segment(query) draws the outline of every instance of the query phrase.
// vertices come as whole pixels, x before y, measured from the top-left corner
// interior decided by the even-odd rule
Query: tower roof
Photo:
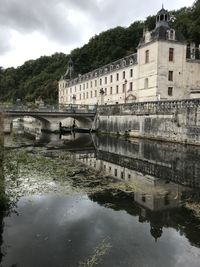
[[[71,58],[69,58],[67,70],[65,74],[64,75],[64,79],[71,79],[73,77],[74,71],[74,67],[73,62]]]
[[[141,39],[139,44],[138,47],[140,47],[144,45],[149,42],[157,40],[171,40],[180,42],[185,43],[185,39],[183,35],[178,31],[176,31],[170,27],[168,23],[169,21],[169,14],[167,10],[162,6],[162,10],[158,11],[156,18],[156,25],[155,29],[150,32],[146,32],[146,35],[144,34],[143,38]],[[148,38],[146,38],[146,36],[147,34],[148,36]]]
[[[156,18],[156,28],[160,26],[169,27],[168,23],[169,19],[169,14],[167,10],[166,11],[162,5],[162,9],[159,11],[158,12]]]
[[[158,11],[157,15],[166,14],[168,14],[168,11],[165,9],[164,8],[162,5],[162,9],[159,11]]]

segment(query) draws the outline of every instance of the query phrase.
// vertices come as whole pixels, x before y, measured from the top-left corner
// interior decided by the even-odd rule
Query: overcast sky
[[[56,52],[61,52],[68,53],[73,49],[87,43],[90,37],[103,31],[118,26],[128,26],[136,20],[143,20],[149,15],[156,14],[161,8],[163,2],[164,8],[170,10],[192,5],[195,0],[139,0],[49,0],[0,0],[0,66],[6,67],[22,65],[26,60],[35,59],[43,55],[50,55]]]

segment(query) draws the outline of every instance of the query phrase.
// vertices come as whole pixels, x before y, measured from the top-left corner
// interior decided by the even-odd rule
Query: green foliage
[[[43,56],[36,60],[31,60],[26,62],[21,66],[17,68],[0,69],[0,101],[11,101],[15,102],[17,98],[23,101],[35,101],[40,95],[47,103],[54,103],[57,98],[57,85],[61,74],[65,72],[66,64],[68,60],[68,56],[62,53],[56,53],[51,56]]]
[[[136,21],[127,28],[121,27],[117,27],[106,31],[92,37],[87,44],[80,48],[75,49],[68,55],[61,53],[56,53],[51,56],[43,56],[36,60],[30,60],[26,62],[21,66],[17,68],[8,68],[4,70],[0,67],[0,102],[4,101],[16,101],[19,97],[23,101],[33,101],[40,96],[46,103],[53,103],[57,102],[58,81],[61,75],[65,73],[70,56],[74,62],[76,74],[88,72],[92,70],[136,51],[137,46],[142,35],[143,29],[145,27],[151,30],[155,27],[155,16],[148,16],[145,22],[141,21]],[[188,41],[193,41],[197,44],[200,44],[200,0],[196,0],[191,8],[182,8],[176,11],[172,11],[171,14],[174,19],[170,22],[172,27],[181,31],[182,33]]]

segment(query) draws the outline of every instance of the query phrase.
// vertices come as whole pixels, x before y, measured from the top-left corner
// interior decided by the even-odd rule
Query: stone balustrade
[[[98,111],[99,115],[109,115],[107,116],[118,115],[120,116],[125,115],[147,115],[160,114],[171,115],[178,111],[184,110],[187,109],[196,109],[200,107],[200,99],[189,99],[185,100],[161,101],[143,102],[139,102],[124,104],[120,104],[105,106],[100,106],[98,107]]]

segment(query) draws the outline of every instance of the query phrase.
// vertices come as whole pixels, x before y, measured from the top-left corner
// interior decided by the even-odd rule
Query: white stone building
[[[74,78],[73,75],[73,65],[72,61],[69,62],[67,72],[61,78],[59,82],[59,104],[109,104],[126,103],[144,101],[169,100],[177,99],[200,98],[200,58],[199,49],[193,44],[188,45],[181,33],[171,28],[168,23],[169,19],[169,14],[163,7],[158,13],[156,19],[156,28],[152,31],[144,30],[144,32],[137,49],[137,53],[125,57],[100,68]]]

